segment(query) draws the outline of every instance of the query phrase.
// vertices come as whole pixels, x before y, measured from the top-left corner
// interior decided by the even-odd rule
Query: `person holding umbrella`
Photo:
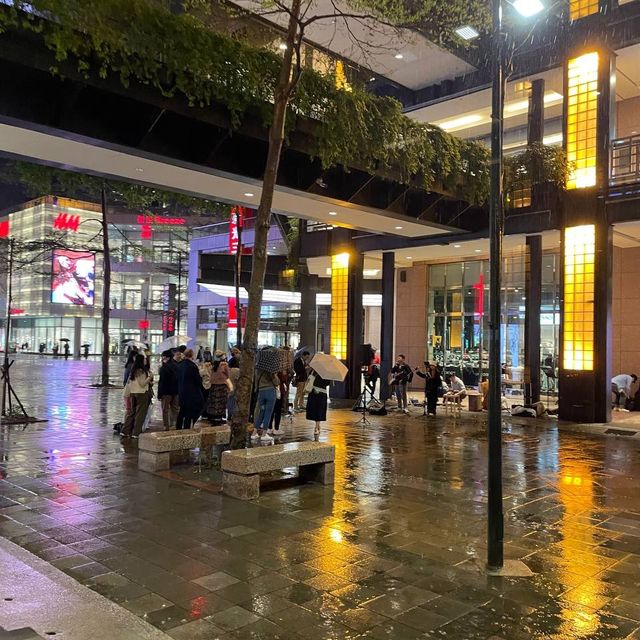
[[[322,422],[326,421],[328,398],[327,388],[331,380],[343,381],[348,373],[347,367],[339,360],[333,356],[321,353],[317,353],[310,362],[311,373],[305,387],[310,389],[307,401],[306,419],[315,422],[314,433],[314,440],[319,441]]]
[[[258,351],[256,363],[256,373],[254,379],[254,390],[256,397],[254,428],[254,432],[250,438],[254,441],[259,441],[264,444],[273,444],[273,438],[266,432],[269,428],[271,420],[279,393],[280,380],[276,373],[288,367],[288,353],[281,349],[273,348],[265,348]]]

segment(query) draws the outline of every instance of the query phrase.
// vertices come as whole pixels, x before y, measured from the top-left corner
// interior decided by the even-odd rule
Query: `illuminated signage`
[[[60,230],[67,230],[77,232],[80,224],[80,215],[73,215],[66,213],[60,213],[55,217],[53,224],[53,229]]]
[[[163,336],[165,339],[171,336],[175,335],[176,330],[177,302],[177,288],[176,284],[168,283],[163,286],[162,302],[163,306],[162,317],[162,326]]]
[[[9,220],[5,220],[0,222],[0,238],[7,238],[9,235],[10,226],[9,225]]]
[[[142,330],[148,330],[150,325],[150,324],[149,320],[145,319],[143,319],[138,321],[138,328]]]
[[[244,220],[244,207],[238,207],[234,206],[231,210],[229,228],[229,254],[236,254],[239,246],[239,228],[242,228]]]
[[[9,311],[9,315],[22,315],[26,313],[24,309],[16,308],[11,308]]]
[[[153,225],[176,226],[183,226],[187,223],[185,218],[178,218],[149,215],[137,215],[137,223],[143,225]]]

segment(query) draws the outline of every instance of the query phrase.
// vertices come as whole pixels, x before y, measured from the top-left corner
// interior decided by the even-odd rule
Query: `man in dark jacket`
[[[175,427],[179,410],[178,393],[178,363],[174,360],[172,352],[169,350],[162,353],[162,364],[159,371],[158,396],[161,402],[164,429],[169,430]]]
[[[294,411],[304,411],[304,405],[305,387],[308,376],[308,368],[310,360],[310,353],[307,351],[303,351],[294,361],[293,366],[295,374],[295,379],[296,393],[294,401]]]

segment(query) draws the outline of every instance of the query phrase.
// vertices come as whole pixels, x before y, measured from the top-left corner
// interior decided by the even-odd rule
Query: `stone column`
[[[580,101],[579,105],[587,105],[593,98],[597,100],[595,119],[595,141],[582,137],[593,116],[577,119],[579,137],[571,127],[567,117],[572,109],[565,98],[565,141],[570,161],[577,148],[578,158],[586,157],[595,159],[595,163],[574,174],[581,180],[569,180],[569,189],[564,198],[561,285],[561,342],[559,384],[559,417],[566,420],[591,423],[609,422],[611,415],[611,355],[612,229],[607,220],[605,198],[609,176],[609,149],[612,129],[615,121],[612,84],[615,80],[614,53],[595,43],[591,53],[597,51],[597,91],[589,89],[588,100]],[[570,255],[576,236],[589,237],[592,248],[590,256],[583,260]],[[576,140],[585,140],[586,150],[572,143]],[[579,59],[583,55],[581,51],[571,58]],[[565,85],[570,86],[570,79],[567,73]],[[577,107],[573,104],[573,121]]]
[[[388,381],[388,376],[393,364],[393,359],[395,304],[395,252],[384,252],[382,268],[382,311],[380,345],[381,363],[380,372],[381,376],[380,385],[380,398],[383,402],[392,395]]]
[[[349,369],[347,391],[347,397],[354,399],[358,397],[361,392],[362,374],[361,369],[361,356],[363,340],[363,268],[364,258],[363,254],[355,254],[352,258],[349,271],[348,331],[348,342],[347,365]]]
[[[299,330],[300,332],[300,345],[316,348],[317,336],[317,317],[316,296],[318,289],[318,276],[302,272],[299,276],[299,284],[301,295],[300,322]]]
[[[525,388],[525,403],[531,403],[539,401],[540,397],[540,323],[542,284],[542,237],[537,235],[526,237],[525,286],[525,353],[524,357],[525,365],[524,379],[527,384]]]

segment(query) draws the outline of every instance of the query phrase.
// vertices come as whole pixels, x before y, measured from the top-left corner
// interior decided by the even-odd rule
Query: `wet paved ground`
[[[36,414],[50,421],[22,428],[3,426],[0,431],[0,465],[7,477],[0,485],[0,533],[178,639],[364,638],[490,640],[640,638],[640,468],[636,441],[560,432],[551,423],[511,425],[504,446],[506,556],[523,559],[536,574],[531,578],[492,578],[477,569],[485,559],[486,447],[481,416],[453,419],[395,415],[372,419],[371,428],[355,427],[356,413],[334,410],[322,438],[336,444],[336,483],[333,489],[311,484],[264,491],[258,502],[245,503],[136,470],[135,449],[123,449],[110,426],[121,418],[121,392],[86,389],[97,372],[98,363],[24,358],[13,367],[16,387]],[[287,437],[311,437],[311,427],[298,417]]]

